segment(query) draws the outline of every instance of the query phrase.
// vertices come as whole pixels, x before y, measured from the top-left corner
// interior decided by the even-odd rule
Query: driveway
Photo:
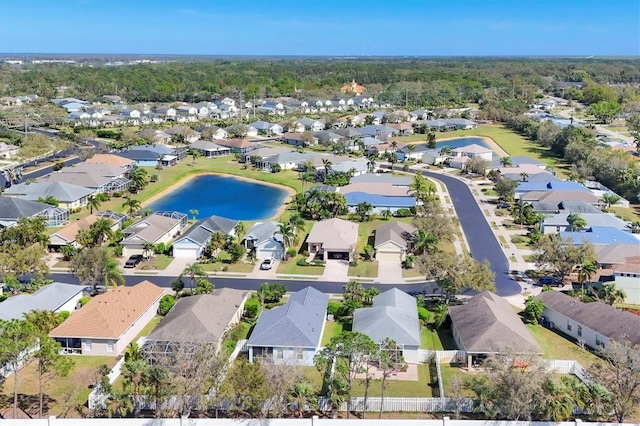
[[[320,281],[341,282],[348,282],[348,273],[349,265],[348,261],[342,260],[335,260],[331,259],[326,261],[323,275],[319,279]]]
[[[279,265],[280,260],[273,260],[273,264],[271,269],[265,270],[261,269],[262,260],[257,260],[253,270],[247,277],[254,278],[269,278],[274,279],[277,277],[276,272]]]
[[[402,266],[400,261],[378,261],[378,276],[375,281],[376,283],[387,284],[395,284],[404,283],[405,281],[402,275]]]

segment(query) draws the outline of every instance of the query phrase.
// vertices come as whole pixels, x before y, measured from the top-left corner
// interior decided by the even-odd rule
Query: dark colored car
[[[552,276],[544,276],[539,278],[538,283],[539,285],[543,286],[547,285],[548,286],[555,286],[560,287],[564,286],[564,282],[560,279],[556,277]]]
[[[127,261],[125,263],[124,267],[127,268],[134,268],[139,264],[141,263],[143,259],[143,255],[137,254],[139,255],[131,255]]]
[[[499,209],[506,209],[511,207],[511,204],[509,203],[501,203],[496,206]]]

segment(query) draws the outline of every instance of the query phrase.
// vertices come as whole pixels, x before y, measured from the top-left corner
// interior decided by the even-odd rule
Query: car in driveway
[[[543,286],[559,287],[563,287],[564,283],[561,279],[554,276],[543,276],[538,279],[538,285]]]
[[[124,267],[127,268],[134,268],[142,262],[143,258],[143,256],[139,254],[135,255],[131,255],[127,260],[125,263]]]
[[[263,270],[268,270],[272,269],[274,263],[273,259],[269,258],[265,259],[264,259],[260,265],[260,269]]]
[[[511,208],[511,204],[509,203],[500,203],[495,207],[498,209],[506,209]]]

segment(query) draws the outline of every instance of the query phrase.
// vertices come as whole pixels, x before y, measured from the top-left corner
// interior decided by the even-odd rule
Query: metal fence
[[[385,412],[452,412],[456,411],[463,412],[474,412],[474,402],[472,398],[418,398],[396,397],[387,397],[383,399],[379,397],[367,397],[366,408],[364,398],[360,397],[355,397],[351,399],[351,411],[358,412],[366,411],[369,412],[379,412],[381,408]],[[325,397],[319,398],[319,411],[331,411],[330,401]],[[347,411],[349,408],[348,402],[344,401],[339,408],[339,411]]]

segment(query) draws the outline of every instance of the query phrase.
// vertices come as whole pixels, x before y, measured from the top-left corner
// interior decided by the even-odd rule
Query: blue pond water
[[[267,219],[274,216],[285,200],[287,195],[285,190],[275,187],[220,175],[205,175],[196,177],[159,199],[147,206],[154,211],[179,211],[190,215],[189,210],[198,210],[198,219],[214,215],[240,220],[252,220]]]
[[[489,149],[493,149],[486,142],[484,139],[475,137],[466,137],[464,138],[457,138],[445,141],[437,142],[436,145],[436,149],[440,149],[445,146],[448,146],[453,149],[465,146],[472,144],[476,144],[484,147]],[[493,158],[500,158],[494,151]]]

